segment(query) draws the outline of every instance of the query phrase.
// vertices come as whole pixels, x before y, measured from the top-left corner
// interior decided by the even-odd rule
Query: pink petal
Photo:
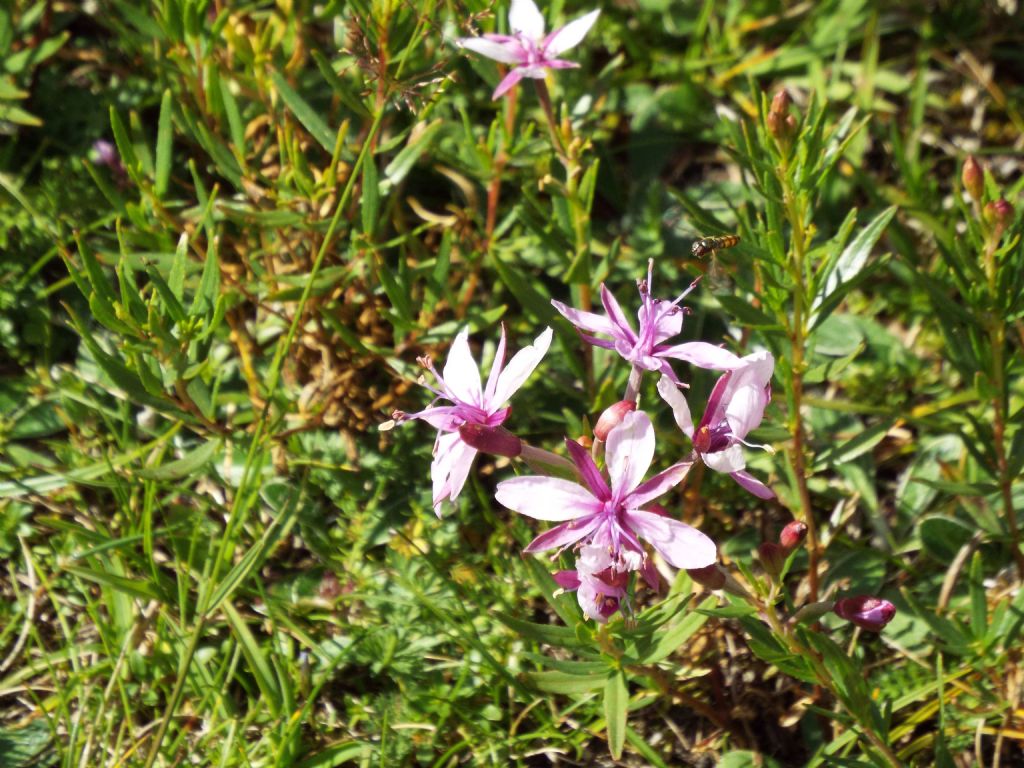
[[[454,501],[463,488],[477,451],[464,443],[457,433],[439,435],[435,448],[435,456],[431,466],[431,473],[433,489],[433,504],[435,512],[440,518],[440,506],[445,499]]]
[[[509,72],[498,85],[492,95],[492,100],[499,98],[518,83],[523,78],[523,71],[519,67]]]
[[[506,480],[498,484],[495,497],[499,503],[515,511],[535,519],[554,521],[564,521],[578,518],[596,511],[600,504],[587,490],[578,484],[558,478],[535,476],[523,476]]]
[[[733,379],[730,383],[730,392],[726,395],[725,416],[734,435],[741,440],[753,429],[761,423],[764,411],[769,399],[769,386],[774,366],[774,360],[770,353],[763,351],[754,353],[743,358],[745,365],[732,373]]]
[[[705,567],[717,561],[717,547],[712,540],[696,529],[678,521],[641,510],[625,512],[625,520],[662,555],[668,563],[675,567],[688,569]]]
[[[775,498],[775,493],[763,483],[755,478],[746,471],[739,471],[730,473],[734,480],[743,488],[759,498],[767,500]]]
[[[566,437],[565,443],[571,458],[579,474],[595,499],[605,501],[611,498],[611,492],[606,481],[587,450],[578,443]]]
[[[660,357],[668,357],[691,363],[699,367],[720,370],[728,370],[742,366],[742,359],[730,352],[720,347],[704,342],[689,342],[681,344],[658,349],[656,354]]]
[[[453,401],[461,402],[476,406],[481,406],[482,396],[479,369],[471,354],[468,342],[468,328],[464,328],[457,336],[452,345],[443,372],[444,386]]]
[[[451,406],[430,407],[415,413],[407,414],[405,418],[423,420],[437,429],[447,432],[454,432],[465,420],[459,413],[458,408]]]
[[[521,44],[517,41],[504,43],[491,39],[481,38],[461,38],[455,41],[458,46],[474,52],[496,61],[507,64],[519,64],[527,60],[527,55]]]
[[[497,386],[498,378],[502,371],[504,365],[506,348],[506,331],[504,323],[502,323],[500,338],[489,373],[485,390],[484,397],[485,404],[494,402],[494,393]]]
[[[596,21],[599,15],[600,10],[595,10],[576,19],[550,34],[546,40],[543,47],[546,55],[555,57],[575,46],[580,42]]]
[[[527,553],[532,553],[565,547],[575,543],[592,532],[600,523],[600,518],[596,515],[583,520],[576,520],[561,524],[537,536],[523,551]]]
[[[601,289],[601,295],[602,303],[607,313],[609,318],[616,328],[611,333],[618,338],[628,340],[630,344],[635,344],[637,340],[636,334],[631,327],[626,317],[614,296],[602,282]]]
[[[638,486],[623,502],[627,507],[638,508],[659,497],[676,485],[685,477],[692,465],[692,461],[677,463]]]
[[[535,340],[532,345],[523,348],[513,356],[508,365],[500,374],[497,380],[497,385],[492,397],[488,399],[485,408],[490,410],[504,404],[516,390],[518,390],[534,370],[546,353],[550,345],[553,333],[551,328],[547,328]]]
[[[591,312],[574,309],[556,300],[551,301],[556,310],[578,328],[590,332],[611,335],[616,333],[615,328],[609,319]]]
[[[510,29],[515,33],[521,33],[526,37],[539,42],[544,36],[545,21],[542,14],[532,0],[512,0],[508,18]]]
[[[552,574],[554,580],[561,588],[569,591],[576,590],[580,585],[580,580],[575,570],[563,570]]]
[[[606,461],[611,482],[612,494],[614,498],[621,499],[638,486],[648,470],[653,459],[656,439],[649,417],[642,411],[636,411],[626,414],[619,425],[612,429],[608,436],[606,452]]]
[[[658,392],[671,408],[677,425],[683,433],[692,439],[694,430],[691,414],[684,396],[677,386],[666,376],[662,376],[657,385]]]

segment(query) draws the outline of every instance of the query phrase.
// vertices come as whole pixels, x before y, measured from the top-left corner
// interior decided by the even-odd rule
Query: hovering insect
[[[692,246],[692,253],[695,258],[701,258],[713,253],[718,250],[722,250],[736,246],[740,241],[740,237],[736,235],[723,235],[725,236],[704,237],[695,241]]]

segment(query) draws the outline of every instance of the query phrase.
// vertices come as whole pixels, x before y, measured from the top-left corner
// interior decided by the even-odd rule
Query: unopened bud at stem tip
[[[807,534],[807,525],[802,522],[794,520],[787,524],[780,533],[779,542],[789,553],[796,549],[803,541]]]
[[[964,187],[972,199],[979,202],[982,198],[984,189],[984,175],[983,170],[978,162],[972,155],[968,155],[963,164],[961,180]]]
[[[635,401],[627,400],[622,400],[606,408],[599,418],[594,428],[594,436],[601,441],[605,441],[612,429],[620,424],[626,415],[636,409],[636,405]]]

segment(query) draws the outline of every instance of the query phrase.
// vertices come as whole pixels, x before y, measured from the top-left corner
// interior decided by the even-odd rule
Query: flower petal
[[[619,425],[612,429],[608,436],[606,452],[606,461],[611,484],[613,498],[622,499],[639,485],[648,470],[653,459],[656,439],[649,417],[642,411],[635,411],[627,414]]]
[[[682,344],[661,348],[655,353],[660,357],[669,357],[690,363],[702,368],[729,370],[743,366],[742,359],[725,349],[705,342],[688,342]]]
[[[515,33],[520,33],[533,40],[540,41],[544,36],[545,22],[542,14],[532,0],[512,0],[508,18],[510,29]]]
[[[431,474],[433,489],[433,504],[435,512],[440,518],[441,503],[446,499],[454,501],[463,488],[477,451],[464,443],[457,433],[439,434],[435,447],[435,455],[431,467]]]
[[[485,410],[491,410],[504,404],[516,390],[518,390],[534,370],[549,349],[553,332],[551,328],[547,328],[534,340],[533,344],[523,348],[513,356],[508,365],[499,375],[494,393],[484,404]]]
[[[702,568],[717,561],[717,549],[713,541],[697,529],[673,519],[640,510],[625,512],[625,520],[662,555],[668,563],[677,568]]]
[[[745,471],[737,471],[730,474],[732,478],[743,488],[759,498],[767,500],[773,499],[777,496],[768,486]]]
[[[552,574],[553,580],[563,589],[570,591],[576,590],[580,585],[580,580],[576,570],[562,570]]]
[[[711,453],[707,453],[701,454],[701,458],[708,467],[718,472],[731,473],[744,469],[746,465],[741,444],[735,443],[724,450]]]
[[[451,400],[477,406],[481,406],[482,396],[479,369],[471,354],[468,342],[468,328],[464,328],[457,336],[452,345],[443,372],[443,384]]]
[[[575,520],[561,524],[537,536],[523,551],[527,553],[531,553],[569,546],[591,533],[600,524],[600,519],[597,515],[579,520]]]
[[[617,329],[613,334],[616,338],[627,340],[631,345],[637,343],[637,336],[613,294],[612,294],[602,282],[601,289],[601,297],[602,303],[611,321]]]
[[[509,72],[499,83],[492,95],[492,100],[498,99],[518,83],[523,78],[523,69],[517,68]]]
[[[684,396],[677,386],[668,377],[663,375],[657,385],[657,390],[664,400],[672,409],[676,423],[682,432],[692,439],[694,432],[694,427],[691,414]]]
[[[725,405],[724,416],[728,421],[733,435],[741,440],[762,421],[764,410],[769,400],[769,388],[774,366],[774,360],[770,353],[762,351],[754,353],[743,358],[745,365],[732,373],[733,379],[730,383],[730,390],[725,396],[728,401]]]
[[[611,492],[606,481],[587,450],[578,443],[566,437],[565,443],[571,458],[580,476],[592,495],[599,501],[606,501],[611,498]]]
[[[460,38],[455,41],[456,45],[496,61],[507,64],[521,64],[528,59],[526,52],[518,41],[508,42],[501,42],[483,37],[475,38]]]
[[[616,330],[609,318],[593,313],[575,309],[553,299],[552,304],[556,310],[578,328],[587,331],[609,335],[616,335]]]
[[[494,393],[497,386],[498,380],[504,366],[507,337],[505,325],[502,322],[500,338],[489,373],[484,393],[484,404],[494,402]]]
[[[685,477],[692,465],[693,461],[686,461],[677,463],[638,486],[624,501],[627,507],[638,508],[657,498],[679,483]]]
[[[572,482],[558,478],[535,476],[522,476],[503,481],[497,485],[495,497],[499,503],[519,513],[536,519],[552,521],[563,521],[575,519],[594,512],[599,508],[600,504],[584,487]]]
[[[600,13],[600,10],[594,10],[572,21],[550,34],[545,42],[544,51],[547,56],[555,57],[575,46],[581,41],[596,21]]]

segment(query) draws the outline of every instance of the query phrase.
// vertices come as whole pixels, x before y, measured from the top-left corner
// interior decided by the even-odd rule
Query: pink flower
[[[417,413],[407,414],[396,411],[393,417],[398,423],[412,419],[422,419],[438,429],[431,468],[434,510],[440,516],[440,504],[446,499],[454,501],[463,487],[477,451],[463,440],[458,429],[467,424],[496,427],[506,420],[512,409],[504,405],[529,377],[548,349],[553,334],[550,328],[539,335],[532,345],[520,350],[503,368],[507,335],[503,326],[501,336],[486,386],[482,389],[479,369],[470,352],[467,328],[460,332],[453,343],[442,375],[437,372],[429,358],[420,361],[434,376],[438,384],[437,389],[427,385],[439,398],[450,401],[451,405],[432,405]]]
[[[455,41],[457,45],[497,61],[514,66],[495,89],[492,98],[496,100],[524,78],[544,79],[547,69],[558,69],[579,67],[576,63],[560,59],[558,56],[578,44],[596,21],[600,11],[595,10],[557,29],[545,36],[544,31],[545,25],[543,16],[532,0],[512,0],[509,15],[509,26],[513,35],[487,34],[477,38],[461,38]]]
[[[740,359],[726,350],[705,342],[692,342],[673,345],[663,343],[682,332],[684,311],[678,305],[696,284],[692,284],[672,302],[652,298],[650,291],[652,276],[652,261],[646,281],[638,281],[641,305],[638,311],[639,331],[634,331],[615,298],[605,285],[601,285],[601,298],[606,315],[601,315],[572,308],[558,301],[552,301],[552,305],[567,319],[583,332],[581,336],[590,344],[615,351],[634,366],[649,371],[659,371],[673,382],[680,383],[667,359],[682,360],[704,368],[729,369],[740,365]],[[608,341],[587,334],[596,333],[611,337]]]
[[[691,526],[642,508],[680,482],[693,462],[678,463],[644,482],[643,477],[652,463],[655,447],[654,431],[647,414],[638,411],[625,415],[621,424],[609,432],[606,451],[609,485],[586,450],[576,442],[566,439],[566,445],[584,485],[553,477],[523,476],[498,483],[496,498],[504,506],[535,519],[563,522],[554,528],[540,535],[525,548],[526,553],[573,545],[587,536],[587,543],[606,549],[616,571],[644,569],[647,557],[638,537],[645,538],[672,565],[679,568],[700,568],[716,561],[716,548],[713,541]]]
[[[586,545],[581,548],[575,570],[560,571],[554,574],[555,581],[565,590],[577,592],[577,598],[586,619],[592,619],[604,624],[618,609],[621,602],[626,596],[626,588],[628,581],[628,571],[615,571],[613,559],[607,548],[591,545]]]
[[[742,447],[749,432],[760,424],[766,406],[770,399],[770,382],[775,362],[770,353],[763,351],[754,353],[739,360],[739,365],[728,371],[720,378],[713,389],[699,425],[695,430],[685,398],[672,379],[666,376],[658,382],[658,391],[672,408],[677,425],[692,440],[694,449],[706,465],[713,470],[730,474],[736,482],[759,498],[768,499],[774,498],[774,493],[763,483],[746,472]]]

